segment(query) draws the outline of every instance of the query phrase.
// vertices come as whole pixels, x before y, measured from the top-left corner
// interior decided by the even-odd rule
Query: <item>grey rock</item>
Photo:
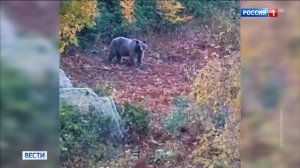
[[[70,105],[77,107],[80,111],[82,113],[94,113],[98,115],[100,117],[110,117],[112,121],[111,126],[111,130],[114,135],[119,135],[119,137],[122,137],[123,133],[123,129],[120,123],[121,123],[121,118],[118,112],[117,111],[116,106],[112,98],[108,97],[100,97],[94,92],[89,88],[61,88],[60,91],[59,96],[60,94],[60,100],[65,102]]]
[[[68,78],[63,70],[59,69],[59,88],[73,88],[73,86],[70,79]]]

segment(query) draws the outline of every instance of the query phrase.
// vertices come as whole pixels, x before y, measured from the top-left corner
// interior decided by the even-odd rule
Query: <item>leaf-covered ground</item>
[[[125,65],[128,60],[124,58],[123,64],[109,63],[106,61],[108,53],[108,44],[86,52],[76,53],[61,57],[61,67],[72,81],[76,85],[86,85],[93,88],[96,84],[108,82],[113,84],[115,90],[112,95],[118,104],[128,101],[134,104],[140,104],[150,111],[150,118],[149,131],[147,135],[139,135],[132,133],[128,138],[135,143],[128,146],[126,144],[123,151],[116,162],[130,167],[155,167],[158,162],[164,162],[159,167],[173,167],[179,164],[185,167],[194,167],[190,164],[202,165],[194,162],[196,157],[203,158],[211,158],[207,160],[197,160],[200,162],[214,162],[219,160],[213,158],[215,150],[209,144],[213,142],[204,143],[202,136],[216,138],[214,132],[210,132],[206,125],[196,118],[191,122],[184,126],[183,130],[179,130],[179,136],[170,133],[162,126],[163,122],[172,110],[174,106],[173,101],[176,96],[190,96],[191,91],[191,87],[198,71],[206,65],[207,61],[217,57],[222,60],[223,56],[227,55],[233,56],[228,45],[220,45],[222,34],[213,34],[202,29],[187,26],[178,32],[147,35],[139,38],[148,41],[149,49],[145,54],[144,62],[145,64],[144,68],[136,68]],[[165,155],[172,155],[176,153],[176,158],[161,160]],[[116,166],[114,162],[108,162],[107,166]],[[230,146],[229,149],[234,151],[235,147]],[[207,74],[216,75],[213,71]],[[198,156],[199,151],[205,153]],[[101,167],[105,163],[101,162]]]
[[[122,65],[111,63],[104,61],[107,57],[107,51],[100,54],[96,54],[91,52],[79,53],[67,56],[61,57],[61,67],[75,84],[86,84],[90,87],[94,86],[98,83],[109,82],[113,84],[117,94],[117,102],[122,103],[128,101],[142,105],[152,112],[165,112],[171,109],[173,97],[187,95],[189,91],[191,83],[197,69],[201,68],[205,63],[203,57],[205,57],[205,52],[214,53],[225,52],[218,46],[211,45],[207,36],[199,31],[188,29],[175,34],[153,35],[145,37],[150,49],[145,54],[144,62],[146,67],[140,69],[132,67],[126,65],[126,59],[125,57]]]

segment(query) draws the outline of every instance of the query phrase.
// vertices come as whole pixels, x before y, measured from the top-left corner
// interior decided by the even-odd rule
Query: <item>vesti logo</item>
[[[47,151],[22,151],[22,160],[47,160]]]
[[[278,17],[278,13],[280,12],[284,12],[284,10],[282,9],[274,8],[276,9],[260,8],[241,8],[240,11],[240,16],[243,17]]]

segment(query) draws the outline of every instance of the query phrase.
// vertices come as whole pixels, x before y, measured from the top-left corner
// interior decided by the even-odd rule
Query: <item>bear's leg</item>
[[[132,66],[136,66],[137,64],[137,59],[135,54],[128,56],[130,57],[130,61]]]
[[[141,65],[143,63],[143,59],[144,53],[142,52],[138,54],[137,60],[139,65]]]
[[[122,55],[118,53],[117,54],[117,63],[120,64],[121,64],[122,60]]]
[[[110,50],[109,55],[108,61],[111,62],[112,62],[113,58],[117,55],[113,52],[111,51]]]

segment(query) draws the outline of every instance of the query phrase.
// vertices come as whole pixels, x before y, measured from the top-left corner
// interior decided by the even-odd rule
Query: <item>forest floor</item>
[[[126,65],[126,56],[122,64],[108,63],[106,60],[108,54],[107,51],[99,55],[91,52],[78,53],[73,55],[62,57],[60,65],[74,84],[85,84],[92,88],[97,84],[106,82],[112,84],[117,93],[116,95],[118,104],[127,101],[142,105],[148,110],[154,113],[159,112],[167,112],[171,110],[173,99],[178,96],[187,96],[191,88],[192,81],[196,74],[196,71],[205,65],[205,52],[212,53],[216,53],[216,55],[221,55],[220,52],[225,52],[217,46],[209,45],[206,35],[198,31],[188,29],[175,35],[173,34],[155,35],[145,38],[149,46],[149,50],[145,52],[144,63],[144,68],[137,68]]]
[[[123,103],[126,101],[144,106],[150,113],[150,131],[147,137],[142,137],[148,141],[143,140],[142,144],[139,143],[140,148],[146,155],[150,151],[155,151],[153,145],[172,146],[172,143],[167,143],[167,141],[174,141],[162,126],[161,120],[172,110],[174,98],[178,96],[188,96],[197,70],[201,69],[206,64],[207,56],[218,56],[226,54],[225,48],[213,44],[211,37],[206,33],[198,29],[194,29],[189,27],[177,33],[149,35],[144,38],[149,46],[149,50],[145,52],[144,62],[145,66],[141,69],[126,65],[126,60],[123,64],[109,63],[106,61],[108,53],[103,49],[100,55],[90,51],[61,57],[60,67],[65,71],[67,75],[75,85],[84,84],[92,88],[97,84],[105,82],[112,83],[116,91],[114,97],[117,103]],[[194,145],[187,141],[186,147],[182,151],[182,156],[187,155],[190,147]],[[181,144],[176,141],[174,148],[180,148]],[[203,129],[197,126],[197,131]],[[102,48],[108,47],[108,45]]]

